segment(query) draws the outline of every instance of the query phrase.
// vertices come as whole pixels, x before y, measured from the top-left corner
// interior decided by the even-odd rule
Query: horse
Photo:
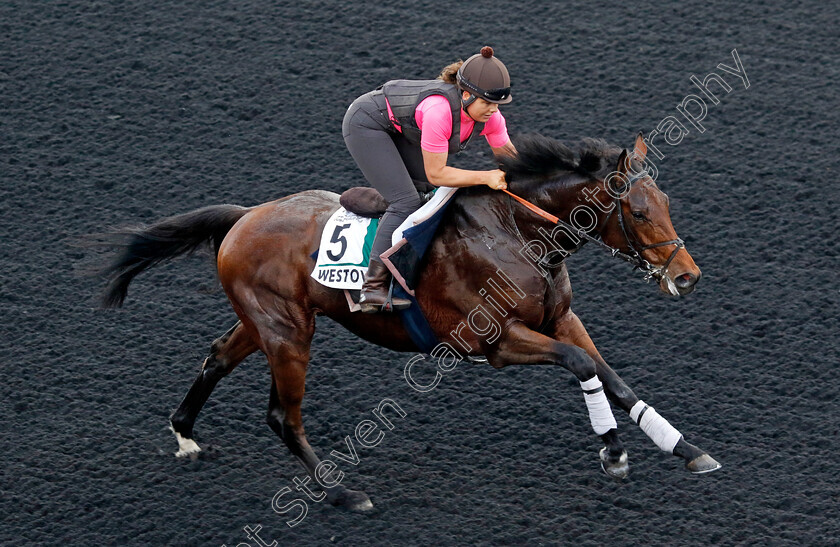
[[[646,158],[647,148],[640,132],[631,152],[597,139],[583,139],[575,149],[549,138],[535,135],[518,138],[515,156],[496,158],[508,181],[508,194],[485,187],[461,188],[448,208],[423,261],[416,287],[416,299],[440,343],[438,357],[483,359],[497,369],[513,365],[561,365],[580,381],[593,429],[605,444],[599,453],[602,470],[615,479],[627,478],[630,468],[609,403],[625,411],[662,450],[683,459],[689,472],[700,474],[720,469],[720,464],[701,449],[687,442],[682,434],[650,406],[644,403],[603,359],[571,305],[572,294],[565,258],[591,240],[642,268],[665,294],[681,296],[693,291],[702,274],[672,226],[667,197],[656,185]],[[150,225],[119,230],[121,253],[103,270],[109,281],[102,298],[105,307],[122,306],[133,277],[160,262],[211,244],[215,252],[218,277],[239,321],[213,343],[196,379],[169,421],[179,445],[178,456],[195,455],[201,450],[194,438],[194,422],[217,383],[253,352],[260,351],[268,358],[271,380],[266,422],[323,490],[330,503],[361,511],[373,507],[368,494],[325,479],[323,465],[306,438],[301,409],[316,315],[326,315],[363,339],[399,352],[419,351],[397,313],[363,314],[351,312],[344,292],[319,285],[310,275],[325,223],[339,205],[338,194],[312,189],[253,207],[217,205],[166,218]],[[493,275],[503,275],[506,283],[491,281]],[[488,282],[495,291],[495,298],[485,289]]]

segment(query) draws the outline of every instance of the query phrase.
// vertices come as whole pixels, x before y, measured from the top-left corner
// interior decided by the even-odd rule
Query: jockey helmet
[[[469,92],[472,96],[463,103],[465,107],[472,103],[475,99],[479,97],[489,102],[499,104],[506,104],[511,102],[510,79],[508,71],[503,63],[495,57],[492,47],[486,46],[481,49],[480,53],[472,56],[466,60],[458,70],[456,77],[458,87],[463,90]]]

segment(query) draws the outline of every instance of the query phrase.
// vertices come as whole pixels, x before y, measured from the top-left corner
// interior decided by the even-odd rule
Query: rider
[[[503,63],[495,57],[492,47],[484,46],[480,53],[445,67],[436,80],[393,80],[355,100],[345,115],[342,128],[346,146],[367,180],[390,203],[379,224],[370,255],[370,263],[359,301],[365,314],[410,307],[410,300],[393,297],[390,308],[387,304],[390,275],[378,255],[391,247],[392,232],[422,204],[417,188],[426,191],[436,186],[457,187],[485,185],[497,190],[507,188],[502,170],[476,171],[458,169],[447,165],[448,154],[460,152],[476,134],[484,135],[495,155],[513,155],[515,149],[508,136],[505,120],[497,106],[511,102],[509,73]]]

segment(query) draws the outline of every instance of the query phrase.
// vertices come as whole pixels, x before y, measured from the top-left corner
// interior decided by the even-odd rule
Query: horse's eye
[[[637,212],[632,212],[632,215],[635,220],[643,221],[648,219],[646,217],[643,213],[635,211]]]

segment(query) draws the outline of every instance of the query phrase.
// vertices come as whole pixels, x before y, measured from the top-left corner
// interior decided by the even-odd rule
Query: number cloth
[[[316,264],[310,276],[325,286],[340,289],[361,289],[368,265],[368,260],[379,220],[360,216],[341,207],[329,219],[322,234]]]

